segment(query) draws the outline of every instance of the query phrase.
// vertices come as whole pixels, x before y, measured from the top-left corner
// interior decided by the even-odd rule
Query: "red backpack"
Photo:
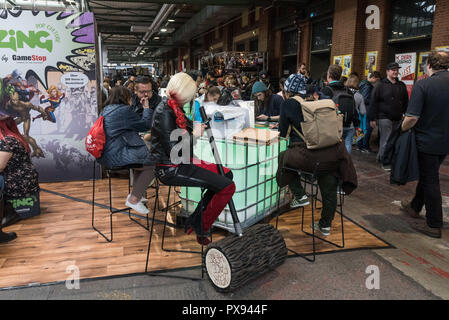
[[[103,124],[104,120],[104,116],[100,114],[100,117],[96,121],[89,131],[87,137],[86,135],[85,144],[86,150],[96,158],[100,158],[106,142],[106,136],[104,130]],[[112,112],[108,112],[108,114],[110,113]],[[113,111],[115,110],[110,110]]]
[[[100,158],[106,141],[106,138],[103,126],[104,117],[101,115],[96,121],[89,131],[86,137],[85,142],[86,150],[96,158]]]

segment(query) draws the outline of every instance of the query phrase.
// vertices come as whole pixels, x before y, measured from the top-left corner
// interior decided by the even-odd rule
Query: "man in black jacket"
[[[387,78],[383,79],[374,89],[372,95],[368,112],[368,119],[372,128],[376,128],[376,121],[379,128],[380,143],[379,148],[379,152],[376,159],[381,163],[387,141],[391,133],[393,126],[398,124],[407,109],[408,103],[408,92],[405,84],[398,79],[400,67],[398,63],[390,63],[387,67]],[[390,171],[391,169],[385,166],[385,170]]]
[[[427,73],[430,77],[416,83],[412,92],[411,98],[401,130],[406,131],[412,128],[415,129],[418,152],[419,172],[419,181],[415,196],[411,202],[402,202],[402,210],[414,218],[420,218],[419,214],[425,205],[427,222],[417,222],[412,224],[413,229],[435,238],[441,238],[441,229],[443,225],[442,202],[439,179],[439,168],[449,152],[449,132],[448,128],[449,120],[449,71],[449,56],[448,52],[431,52],[427,61]]]

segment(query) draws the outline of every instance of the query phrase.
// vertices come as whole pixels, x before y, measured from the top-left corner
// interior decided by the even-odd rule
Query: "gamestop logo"
[[[36,55],[26,56],[12,55],[12,60],[15,61],[23,61],[40,62],[44,62],[48,59],[47,58],[46,56],[42,56]]]

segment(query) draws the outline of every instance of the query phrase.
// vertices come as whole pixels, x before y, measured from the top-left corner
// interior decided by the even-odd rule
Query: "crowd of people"
[[[419,162],[419,181],[413,201],[403,201],[401,209],[413,218],[418,218],[422,208],[426,208],[426,223],[416,222],[413,228],[432,237],[440,238],[442,225],[442,200],[439,182],[439,168],[449,151],[449,54],[443,51],[430,53],[426,65],[429,78],[417,82],[409,98],[406,86],[398,78],[399,64],[388,63],[385,79],[380,72],[373,72],[362,82],[356,72],[342,78],[342,67],[332,64],[321,79],[314,81],[308,77],[305,64],[300,64],[296,73],[278,82],[280,90],[276,91],[267,71],[252,77],[230,74],[217,79],[212,72],[203,77],[199,72],[181,73],[156,79],[149,76],[133,76],[125,81],[119,79],[113,84],[106,78],[103,85],[104,103],[101,113],[104,117],[105,147],[98,161],[106,167],[118,167],[138,163],[142,166],[134,171],[133,189],[126,199],[126,205],[140,213],[147,214],[145,191],[155,176],[164,184],[202,187],[208,190],[186,224],[186,233],[196,232],[198,243],[208,244],[207,234],[213,223],[232,197],[236,189],[231,170],[224,168],[225,176],[219,175],[216,166],[196,158],[192,151],[194,137],[203,136],[205,128],[199,110],[202,103],[211,101],[225,105],[234,100],[254,100],[256,121],[271,123],[271,128],[280,132],[280,136],[291,139],[289,148],[279,156],[279,168],[276,176],[279,186],[289,186],[293,196],[291,209],[308,205],[309,201],[296,176],[283,169],[288,167],[317,173],[319,187],[322,195],[323,209],[320,221],[312,226],[325,236],[329,236],[337,203],[337,194],[351,194],[357,187],[357,175],[350,155],[355,145],[362,152],[371,152],[371,133],[378,128],[380,142],[377,160],[382,161],[391,132],[397,127],[405,131],[415,130]],[[29,144],[19,132],[15,123],[8,114],[0,114],[0,177],[5,182],[1,193],[3,197],[19,197],[39,190],[38,175],[31,162]],[[305,121],[302,106],[307,102],[320,102],[332,105],[338,109],[343,122],[340,143],[317,150],[310,149],[302,126]],[[0,242],[12,241],[17,235],[0,232]],[[158,93],[158,88],[164,88],[167,95],[164,99]],[[189,148],[179,147],[181,143],[188,143]],[[9,223],[17,218],[10,214]],[[179,133],[173,141],[173,132]],[[384,165],[384,170],[392,170]]]

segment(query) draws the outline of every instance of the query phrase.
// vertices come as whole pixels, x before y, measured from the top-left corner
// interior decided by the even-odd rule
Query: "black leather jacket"
[[[163,98],[156,108],[153,115],[153,123],[151,131],[150,150],[150,159],[153,164],[179,164],[179,162],[172,162],[170,157],[173,146],[179,149],[177,159],[183,159],[182,163],[188,163],[193,156],[193,146],[194,140],[192,132],[193,132],[193,123],[186,116],[187,128],[182,134],[177,135],[177,140],[172,141],[171,136],[172,132],[179,128],[179,133],[182,133],[182,129],[177,126],[175,112],[167,105],[167,99]],[[189,145],[182,148],[180,142],[180,141],[189,142]],[[187,149],[191,153],[186,155],[181,152]],[[185,111],[181,108],[183,112]]]

